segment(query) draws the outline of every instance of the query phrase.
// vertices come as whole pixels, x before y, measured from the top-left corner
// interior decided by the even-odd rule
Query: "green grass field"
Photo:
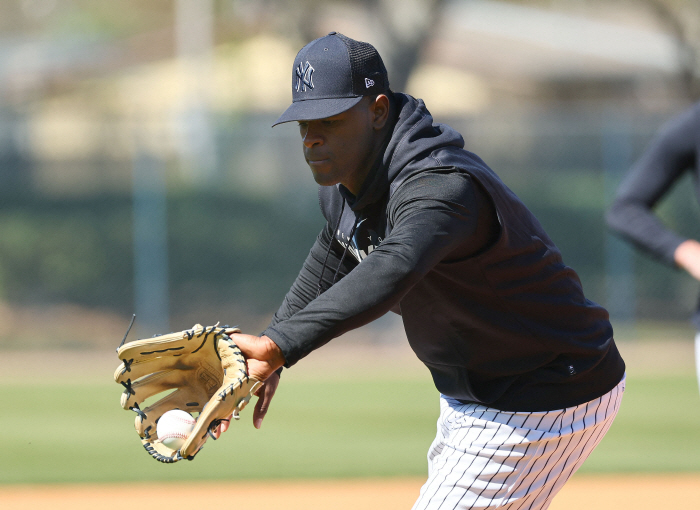
[[[282,383],[262,430],[252,428],[250,410],[216,443],[210,441],[195,461],[164,466],[155,462],[144,452],[132,427],[134,414],[118,407],[120,389],[108,379],[98,382],[0,384],[0,404],[5,413],[3,430],[6,439],[0,459],[0,484],[29,483],[100,482],[195,479],[308,478],[426,475],[425,453],[434,436],[439,397],[428,378],[384,380],[337,378],[296,380],[290,376]],[[611,430],[581,472],[645,472],[700,471],[700,398],[694,376],[690,374],[674,376],[630,376],[619,416]]]

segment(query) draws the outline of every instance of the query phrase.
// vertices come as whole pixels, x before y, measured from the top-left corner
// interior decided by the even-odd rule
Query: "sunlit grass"
[[[210,441],[194,462],[159,465],[144,452],[132,425],[134,414],[119,408],[120,388],[108,381],[65,384],[17,384],[0,386],[1,403],[5,413],[3,429],[6,439],[0,458],[0,483],[94,482],[197,479],[308,478],[426,475],[427,469],[425,455],[434,436],[439,398],[430,380],[377,380],[367,379],[298,380],[284,379],[261,431],[252,428],[250,408],[217,443]],[[639,376],[630,375],[620,414],[606,438],[582,468],[582,472],[639,472],[700,471],[700,397],[693,375]]]

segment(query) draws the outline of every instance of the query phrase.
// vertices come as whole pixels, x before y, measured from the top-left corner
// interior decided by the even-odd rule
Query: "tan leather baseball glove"
[[[172,463],[184,459],[192,460],[210,435],[215,439],[213,432],[219,424],[231,415],[238,420],[238,414],[246,405],[262,382],[248,376],[246,361],[241,351],[228,335],[241,332],[238,328],[212,326],[207,328],[197,324],[191,329],[134,341],[122,345],[117,351],[121,362],[114,375],[114,380],[125,388],[121,398],[121,407],[137,412],[135,427],[147,452],[159,462]],[[191,413],[199,412],[195,427],[181,448],[176,451],[166,446],[157,439],[156,423],[163,414],[171,409],[180,409]],[[142,409],[141,404],[150,397],[174,389],[171,393]]]

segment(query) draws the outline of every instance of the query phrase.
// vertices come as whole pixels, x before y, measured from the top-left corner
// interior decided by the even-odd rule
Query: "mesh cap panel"
[[[389,85],[388,74],[380,55],[377,51],[371,44],[359,41],[349,38],[342,34],[338,33],[334,34],[343,41],[347,48],[350,60],[354,93],[358,95],[371,95],[388,91]],[[367,80],[370,80],[375,83],[371,86]]]

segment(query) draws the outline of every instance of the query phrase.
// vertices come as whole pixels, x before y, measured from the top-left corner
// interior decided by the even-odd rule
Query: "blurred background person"
[[[691,172],[694,178],[696,195],[700,198],[700,185],[698,181],[700,166],[700,102],[695,104],[663,125],[620,185],[615,198],[606,215],[607,224],[612,230],[664,263],[682,268],[696,280],[700,280],[700,242],[683,236],[666,226],[656,215],[653,208],[684,173]],[[700,301],[692,319],[693,324],[699,331],[695,337],[695,352],[697,376],[700,385]]]

